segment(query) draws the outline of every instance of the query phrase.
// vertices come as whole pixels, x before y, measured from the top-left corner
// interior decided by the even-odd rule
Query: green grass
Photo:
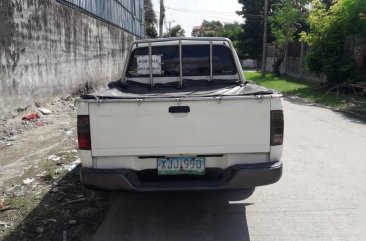
[[[267,88],[276,90],[286,95],[290,95],[297,96],[301,97],[307,101],[321,104],[342,110],[349,110],[360,113],[366,115],[366,102],[365,98],[355,98],[353,95],[339,94],[331,92],[327,93],[329,88],[326,88],[317,83],[307,82],[309,81],[303,81],[293,78],[281,76],[282,77],[277,77],[271,74],[266,74],[266,77],[262,78],[260,73],[256,72],[245,72],[246,79],[254,82],[259,85],[263,86]]]

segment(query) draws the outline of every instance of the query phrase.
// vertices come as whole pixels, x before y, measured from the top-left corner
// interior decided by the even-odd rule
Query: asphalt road
[[[115,194],[111,207],[104,221],[95,235],[93,241],[136,240],[190,240],[261,241],[299,240],[303,241],[350,240],[366,240],[366,236],[359,236],[366,231],[366,210],[361,206],[366,204],[366,123],[327,109],[284,101],[285,114],[284,173],[279,183],[264,187],[257,188],[253,195],[246,199],[246,193],[242,191],[212,192],[137,193]]]

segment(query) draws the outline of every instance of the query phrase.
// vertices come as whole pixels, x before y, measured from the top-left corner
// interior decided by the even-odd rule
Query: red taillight
[[[77,129],[78,137],[79,149],[82,150],[91,150],[91,146],[90,129],[90,125],[89,116],[87,115],[78,115],[77,118]]]
[[[270,139],[271,146],[282,145],[283,143],[284,126],[284,122],[283,111],[281,110],[272,110],[271,113],[271,141]]]

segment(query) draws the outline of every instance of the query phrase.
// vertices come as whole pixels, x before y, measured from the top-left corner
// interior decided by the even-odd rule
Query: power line
[[[215,15],[222,16],[224,15],[229,16],[233,16],[233,13],[235,12],[228,12],[209,10],[194,9],[186,8],[175,8],[168,6],[166,6],[166,9],[169,9],[174,11],[178,11],[192,13],[203,14],[211,16],[217,16]],[[256,18],[263,19],[264,17],[263,15],[249,14],[245,13],[247,14],[244,14],[244,18]],[[236,11],[235,14],[236,16]]]
[[[180,10],[169,8],[166,7],[166,8],[174,11],[183,12],[188,14],[192,14],[195,15],[208,17],[215,18],[219,18],[223,20],[230,21],[234,21],[233,19],[223,18],[221,14],[220,15],[218,14],[213,14],[201,12],[196,12],[190,11]],[[227,14],[225,17],[229,17]]]
[[[219,16],[226,15],[232,15],[236,12],[225,12],[221,11],[207,10],[196,9],[184,8],[175,8],[168,6],[165,7],[168,9],[179,11],[193,12],[200,13],[205,13],[213,15],[221,15]]]

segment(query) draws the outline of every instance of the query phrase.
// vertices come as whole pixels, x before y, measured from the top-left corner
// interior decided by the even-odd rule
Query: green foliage
[[[281,92],[286,95],[294,95],[303,98],[307,101],[313,102],[329,106],[334,107],[341,110],[349,110],[360,113],[364,115],[366,114],[364,106],[365,106],[365,99],[359,99],[355,100],[353,96],[340,93],[328,93],[328,88],[322,88],[318,84],[307,81],[303,81],[293,78],[287,77],[278,77],[272,74],[268,74],[263,78],[260,73],[256,72],[245,72],[245,78],[258,84],[270,89],[274,89]]]
[[[219,34],[221,37],[225,37],[230,39],[230,40],[234,42],[240,40],[240,35],[242,31],[242,29],[239,23],[235,22],[233,23],[225,23],[222,28],[222,29]]]
[[[185,36],[185,31],[182,27],[182,26],[178,24],[179,25],[175,25],[175,26],[171,28],[170,34],[168,31],[167,35],[171,37],[176,37]]]
[[[240,37],[243,31],[241,26],[239,23],[235,22],[233,23],[225,23],[220,33],[219,32],[219,36],[229,38],[232,42],[239,56],[242,56],[243,54],[242,50],[241,49],[241,39]]]
[[[152,0],[144,0],[144,8],[145,16],[144,14],[145,20],[145,30],[146,36],[150,37],[151,38],[155,38],[158,36],[156,28],[157,21],[156,14],[153,9],[153,5],[151,1]]]
[[[305,5],[306,1],[287,0],[283,0],[283,1],[274,5],[274,11],[272,16],[269,16],[269,21],[271,25],[272,33],[276,39],[276,43],[282,45],[292,40],[296,37],[295,34],[300,27],[302,26],[301,23],[305,19],[306,13]]]
[[[153,9],[153,5],[151,1],[152,0],[144,0],[144,5],[145,19],[145,23],[147,23],[149,25],[153,25],[157,23],[157,19],[155,11]]]
[[[220,36],[223,29],[223,24],[219,21],[210,21],[204,20],[201,25],[200,28],[199,32],[196,34],[200,37],[215,37]],[[195,36],[196,33],[192,31],[192,36]]]
[[[285,52],[288,47],[288,43],[296,38],[297,38],[300,29],[303,29],[304,22],[307,11],[305,7],[306,0],[284,0],[280,2],[273,5],[273,15],[269,17],[269,22],[272,30],[272,34],[275,36],[277,45],[280,53],[273,66],[274,72],[277,76],[281,75],[280,71],[280,67],[285,57]]]
[[[237,11],[237,14],[241,15],[245,20],[244,24],[242,26],[243,30],[240,35],[240,47],[243,57],[254,59],[260,59],[262,54],[263,32],[263,22],[264,4],[264,0],[238,0],[239,3],[243,5],[241,11]],[[273,0],[269,2],[269,10],[268,14],[271,15],[273,11],[273,6],[282,0]],[[274,36],[272,35],[270,26],[268,26],[268,37],[267,41],[271,43],[274,39]]]
[[[148,37],[153,38],[157,38],[158,35],[157,31],[155,27],[155,25],[150,24],[146,24],[145,28],[145,32]]]
[[[223,26],[223,24],[219,21],[208,21],[204,20],[201,26],[202,26],[202,29],[210,29],[212,31],[216,32],[220,32],[222,30]]]
[[[313,0],[308,20],[311,30],[307,33],[302,32],[302,39],[308,43],[311,47],[306,57],[306,63],[310,71],[319,75],[323,74],[327,77],[327,81],[331,84],[336,84],[357,79],[357,74],[356,65],[351,55],[345,51],[344,40],[350,36],[366,36],[366,0],[334,0],[331,6],[325,4],[319,0]]]
[[[201,26],[201,29],[198,35],[201,37],[225,37],[230,39],[233,43],[234,47],[235,47],[238,54],[240,56],[242,52],[240,47],[241,43],[240,44],[241,38],[240,38],[242,31],[243,31],[241,26],[238,22],[228,23],[222,23],[219,21],[208,21],[204,20]]]

